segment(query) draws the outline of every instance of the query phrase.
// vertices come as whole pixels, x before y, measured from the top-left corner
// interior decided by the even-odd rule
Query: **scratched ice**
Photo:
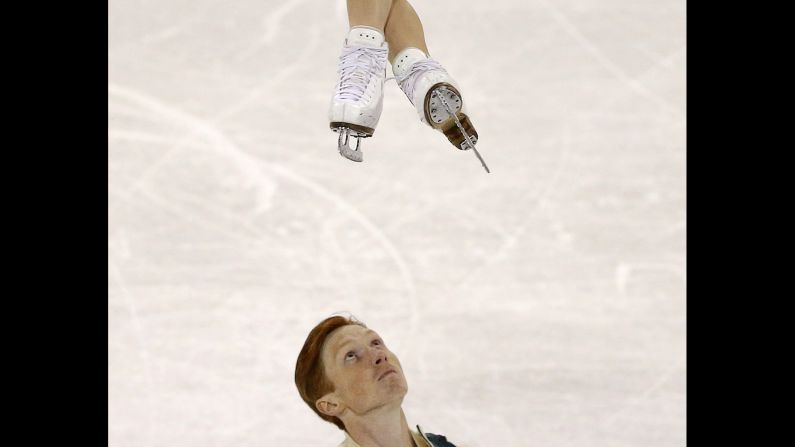
[[[410,423],[444,435],[459,446],[661,447],[685,446],[685,1],[664,0],[414,1],[432,55],[458,80],[480,138],[478,147],[493,173],[487,175],[473,154],[455,151],[442,135],[422,125],[402,92],[391,81],[386,87],[384,110],[375,137],[364,140],[365,162],[357,165],[340,157],[326,115],[347,20],[344,0],[109,1],[109,238],[108,242],[109,282],[109,444],[114,447],[289,446],[335,446],[342,437],[336,428],[319,420],[300,400],[292,379],[295,358],[310,327],[335,311],[349,311],[380,332],[402,360],[411,389],[403,405]]]

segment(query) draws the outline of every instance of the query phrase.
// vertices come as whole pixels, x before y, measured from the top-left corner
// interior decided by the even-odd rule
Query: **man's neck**
[[[352,439],[362,447],[415,447],[405,416],[400,405],[382,407],[363,415],[351,415],[344,420],[346,430]]]

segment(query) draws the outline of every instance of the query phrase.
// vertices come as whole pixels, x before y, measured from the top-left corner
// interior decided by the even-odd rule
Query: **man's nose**
[[[373,356],[375,365],[379,365],[383,362],[388,362],[386,353],[383,351],[379,349],[375,348],[373,348],[372,355]]]

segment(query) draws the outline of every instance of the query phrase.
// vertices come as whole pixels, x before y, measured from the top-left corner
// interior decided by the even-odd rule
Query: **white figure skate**
[[[330,129],[338,133],[338,150],[342,156],[356,162],[361,162],[363,158],[359,139],[373,136],[383,108],[383,87],[386,75],[386,66],[389,46],[380,30],[369,27],[356,27],[351,29],[345,41],[339,60],[338,71],[339,79],[335,87],[329,110]],[[353,150],[349,144],[349,137],[356,138],[356,146]]]
[[[488,168],[475,147],[479,136],[465,110],[465,106],[457,83],[438,62],[430,58],[420,49],[411,47],[403,50],[394,58],[393,73],[398,84],[416,109],[421,121],[433,128],[442,132],[457,149],[464,150],[472,149],[488,173]]]

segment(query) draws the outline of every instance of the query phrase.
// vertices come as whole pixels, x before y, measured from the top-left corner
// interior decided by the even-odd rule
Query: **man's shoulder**
[[[414,435],[420,436],[424,436],[427,440],[431,442],[433,447],[457,447],[449,441],[447,439],[444,435],[442,435],[431,433],[425,433],[419,432]],[[350,436],[346,431],[345,436],[346,434],[345,440],[337,447],[360,447]],[[419,438],[415,438],[416,442],[421,442]],[[421,435],[418,433],[422,433]]]

